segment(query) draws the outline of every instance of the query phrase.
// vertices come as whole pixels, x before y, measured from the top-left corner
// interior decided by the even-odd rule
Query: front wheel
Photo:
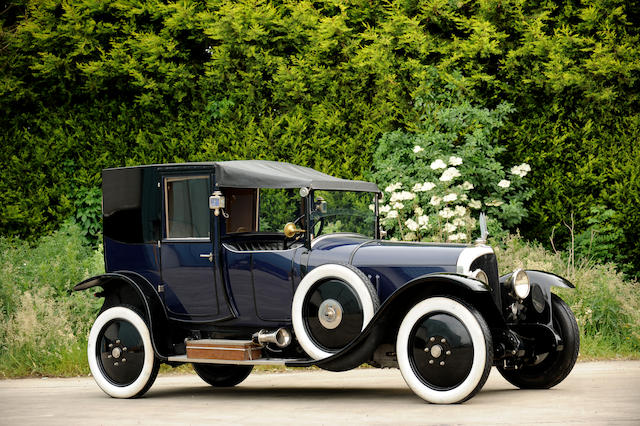
[[[252,371],[253,367],[252,365],[245,366],[243,365],[227,365],[205,364],[198,364],[194,363],[193,366],[194,370],[201,379],[210,385],[216,387],[232,387],[240,383],[246,379]]]
[[[554,329],[558,332],[563,342],[563,350],[541,355],[541,361],[533,365],[525,365],[517,370],[506,370],[500,365],[498,369],[504,378],[512,384],[523,389],[547,389],[557,385],[565,379],[572,370],[576,362],[579,350],[579,332],[576,320],[570,308],[564,301],[552,293],[551,302]]]
[[[88,344],[88,360],[91,372],[96,382],[103,391],[114,398],[135,398],[143,395],[151,386],[155,380],[158,372],[160,363],[155,356],[148,327],[146,323],[133,307],[125,305],[110,308],[101,313],[94,322],[89,335]]]
[[[491,335],[486,322],[476,309],[458,300],[447,297],[431,297],[420,302],[409,311],[404,318],[399,329],[396,346],[397,357],[400,370],[407,384],[419,396],[430,403],[448,404],[464,402],[480,390],[487,380],[492,364],[493,355]]]

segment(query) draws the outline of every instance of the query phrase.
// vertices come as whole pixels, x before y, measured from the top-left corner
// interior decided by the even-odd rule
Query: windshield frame
[[[312,209],[315,204],[315,194],[316,190],[310,188],[307,198],[305,215],[307,216],[308,232],[307,231],[305,241],[309,248],[311,245],[311,241],[322,236],[333,235],[331,234],[323,234],[319,236],[316,236],[311,232],[315,226]],[[344,192],[363,193],[372,194],[374,197],[374,228],[373,239],[380,239],[379,208],[380,193],[378,192],[343,190],[330,190],[330,192]],[[318,190],[325,192],[329,190]],[[366,235],[364,236],[370,238],[370,237]]]

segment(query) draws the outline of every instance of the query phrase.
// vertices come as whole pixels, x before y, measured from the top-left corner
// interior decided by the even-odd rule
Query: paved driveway
[[[482,392],[465,404],[448,406],[429,405],[413,395],[404,382],[398,370],[361,369],[343,373],[301,370],[293,372],[269,374],[253,374],[239,386],[229,389],[213,389],[194,375],[162,376],[144,398],[136,400],[118,400],[107,397],[90,378],[0,380],[0,424],[14,425],[37,424],[51,425],[90,424],[256,424],[269,425],[292,424],[465,424],[474,423],[497,424],[615,424],[640,425],[640,361],[612,362],[578,363],[569,377],[555,389],[539,391],[519,391],[503,379],[494,368]]]

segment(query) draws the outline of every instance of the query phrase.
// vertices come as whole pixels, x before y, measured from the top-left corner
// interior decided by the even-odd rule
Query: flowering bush
[[[492,110],[476,107],[465,102],[452,106],[442,106],[436,101],[428,103],[418,100],[415,105],[422,111],[422,121],[413,132],[395,131],[383,135],[375,152],[373,178],[385,190],[380,209],[382,226],[392,238],[413,241],[427,240],[436,241],[469,242],[476,227],[476,218],[481,210],[489,216],[489,231],[495,235],[518,224],[526,214],[524,203],[532,194],[525,187],[525,178],[532,168],[524,163],[505,169],[498,159],[504,149],[495,143],[495,134],[513,108],[504,102]]]

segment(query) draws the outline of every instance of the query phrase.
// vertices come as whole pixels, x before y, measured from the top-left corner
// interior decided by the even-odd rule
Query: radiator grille
[[[472,262],[470,269],[471,272],[477,269],[482,269],[487,274],[493,298],[498,308],[502,310],[501,296],[497,260],[495,254],[491,253],[479,257]]]

